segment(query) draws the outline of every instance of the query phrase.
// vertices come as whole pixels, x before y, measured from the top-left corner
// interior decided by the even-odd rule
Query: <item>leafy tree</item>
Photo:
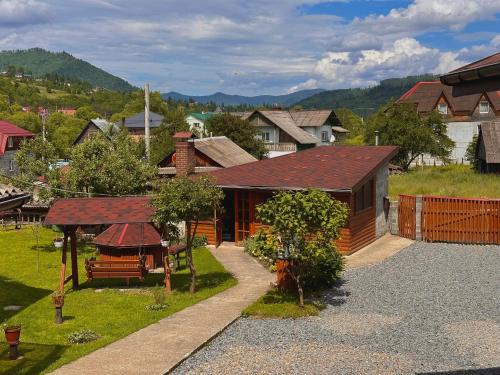
[[[19,168],[19,175],[17,179],[21,182],[23,188],[27,190],[33,191],[34,187],[33,183],[43,176],[49,184],[57,183],[60,179],[60,174],[58,169],[53,168],[58,159],[55,147],[49,142],[43,140],[41,136],[37,136],[31,139],[23,141],[20,148],[15,155],[15,161]],[[50,195],[50,192],[42,189],[41,194],[43,196]]]
[[[163,228],[169,225],[176,224],[182,222],[186,222],[186,256],[191,275],[190,293],[194,293],[195,289],[196,275],[196,271],[192,257],[192,253],[193,241],[196,235],[199,222],[211,218],[215,210],[219,208],[224,195],[221,189],[215,186],[207,175],[196,179],[192,179],[187,177],[181,177],[162,181],[158,186],[153,196],[152,203],[156,209],[156,213],[154,219],[157,225]]]
[[[364,134],[364,126],[362,118],[354,113],[353,111],[347,108],[343,107],[335,110],[337,116],[341,123],[341,126],[349,130],[348,139],[352,139]]]
[[[411,103],[398,103],[390,102],[369,119],[367,125],[367,131],[365,135],[365,142],[374,144],[375,132],[379,130],[380,144],[385,145],[394,145],[399,146],[399,151],[395,159],[396,163],[406,169],[408,169],[412,162],[420,155],[427,153],[434,157],[439,158],[445,162],[449,161],[449,156],[455,143],[447,136],[447,126],[441,115],[435,112],[425,115],[418,114],[416,107]]]
[[[49,116],[46,127],[47,137],[49,141],[53,143],[58,153],[59,157],[66,158],[70,156],[70,149],[75,139],[81,132],[87,123],[87,121],[75,117],[67,116],[57,111]]]
[[[246,120],[240,118],[227,113],[222,114],[211,117],[206,123],[207,131],[215,136],[226,136],[246,151],[261,160],[266,155],[266,151],[264,143],[259,137],[260,131]]]
[[[478,136],[479,135],[474,135],[472,140],[468,145],[465,155],[465,159],[471,164],[472,168],[477,170],[479,167],[479,163],[480,161],[477,156]]]
[[[320,277],[324,285],[331,285],[338,277],[342,269],[342,257],[337,251],[335,241],[339,238],[341,228],[345,223],[348,217],[348,209],[346,205],[332,198],[327,194],[318,190],[311,189],[304,192],[280,192],[266,202],[257,207],[257,217],[265,224],[270,225],[270,233],[280,244],[280,249],[268,248],[267,257],[275,261],[281,257],[291,262],[287,271],[296,284],[299,296],[299,306],[304,307],[304,288],[311,284],[317,284],[313,279]]]
[[[90,195],[99,194],[121,195],[144,194],[147,190],[147,186],[150,180],[155,174],[155,169],[151,167],[140,157],[137,144],[124,132],[120,132],[109,139],[99,132],[73,148],[70,157],[71,161],[68,171],[62,180],[66,189],[73,191],[83,191]]]
[[[7,117],[8,121],[18,126],[31,132],[36,134],[41,132],[41,121],[38,115],[34,113],[28,112],[17,112]]]
[[[98,118],[100,116],[96,112],[92,110],[92,107],[88,106],[83,106],[79,108],[78,108],[75,115],[76,118],[84,120],[88,122],[92,119]]]

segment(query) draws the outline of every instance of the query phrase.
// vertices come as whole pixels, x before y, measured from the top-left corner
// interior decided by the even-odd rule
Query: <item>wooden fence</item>
[[[424,241],[449,242],[483,244],[500,244],[500,200],[423,196],[422,199],[422,237]]]
[[[413,239],[413,241],[416,237],[416,197],[409,195],[399,195],[398,219],[399,235],[406,238]]]

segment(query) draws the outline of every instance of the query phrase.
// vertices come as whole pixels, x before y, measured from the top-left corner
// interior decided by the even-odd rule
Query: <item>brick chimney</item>
[[[196,160],[195,157],[195,147],[194,142],[195,134],[188,132],[179,132],[174,135],[174,139],[176,140],[175,150],[175,156],[176,176],[186,176],[194,173],[195,171]]]

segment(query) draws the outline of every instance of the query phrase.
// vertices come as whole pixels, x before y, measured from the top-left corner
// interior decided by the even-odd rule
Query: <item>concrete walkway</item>
[[[240,316],[242,310],[266,292],[275,276],[268,272],[252,258],[243,252],[243,249],[232,246],[222,246],[216,249],[211,249],[212,254],[238,279],[238,285],[174,314],[156,323],[149,326],[58,369],[53,374],[69,375],[94,374],[163,374],[169,371],[178,363],[183,360]]]
[[[355,268],[373,265],[379,263],[414,243],[414,241],[412,240],[397,236],[387,233],[379,239],[349,256],[345,256],[347,268]]]

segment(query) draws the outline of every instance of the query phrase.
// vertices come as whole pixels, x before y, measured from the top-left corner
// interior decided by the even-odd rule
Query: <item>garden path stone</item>
[[[163,374],[167,372],[198,349],[241,315],[241,311],[256,300],[267,291],[275,277],[251,257],[243,252],[242,248],[224,245],[216,249],[210,250],[215,257],[238,281],[237,285],[205,300],[176,313],[107,346],[97,350],[69,364],[63,366],[52,373],[57,375],[90,374]]]

